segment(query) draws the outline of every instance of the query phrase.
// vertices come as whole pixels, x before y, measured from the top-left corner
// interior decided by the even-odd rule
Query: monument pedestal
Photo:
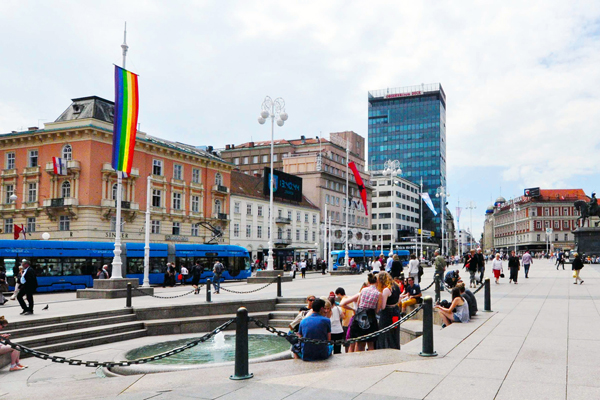
[[[596,255],[600,255],[600,227],[581,227],[573,231],[575,238],[575,248],[577,252],[581,255],[585,254],[587,256]]]
[[[139,287],[139,280],[135,278],[117,278],[115,279],[98,279],[94,280],[94,286],[91,288],[77,290],[77,298],[99,299],[124,298],[127,296],[127,283],[132,283],[132,288],[136,288],[140,290],[132,290],[132,297],[154,294],[154,288],[143,288]]]
[[[351,268],[347,267],[338,267],[337,270],[334,270],[329,273],[333,276],[338,275],[349,275],[356,274]]]
[[[281,270],[262,270],[257,272],[256,276],[254,277],[247,278],[247,283],[267,283],[272,281],[277,278],[277,276],[281,275],[281,282],[290,282],[293,280],[291,276],[289,270],[288,272]]]

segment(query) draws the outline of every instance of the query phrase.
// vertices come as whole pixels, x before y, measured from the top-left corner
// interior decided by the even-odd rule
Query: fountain
[[[221,331],[222,332],[218,332],[213,338],[214,348],[218,350],[223,349],[225,346],[225,336],[223,332]]]

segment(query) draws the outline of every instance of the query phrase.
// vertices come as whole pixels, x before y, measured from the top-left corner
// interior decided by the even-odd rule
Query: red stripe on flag
[[[350,162],[348,165],[349,167],[352,171],[355,177],[356,182],[358,186],[358,190],[359,190],[365,211],[365,215],[368,216],[367,200],[367,196],[366,189],[363,183],[363,181],[357,168],[354,162]]]

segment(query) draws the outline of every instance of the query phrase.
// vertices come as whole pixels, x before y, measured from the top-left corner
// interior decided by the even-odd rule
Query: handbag
[[[358,309],[354,318],[360,329],[364,330],[368,330],[370,327],[370,322],[368,314],[367,309]]]
[[[504,278],[505,276],[506,275],[502,272],[500,275],[500,278]]]

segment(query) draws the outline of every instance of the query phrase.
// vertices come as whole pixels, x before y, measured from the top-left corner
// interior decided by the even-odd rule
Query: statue
[[[597,216],[600,217],[600,208],[597,201],[595,192],[594,194],[593,192],[589,202],[582,200],[575,201],[574,204],[575,208],[580,212],[580,216],[577,220],[580,227],[584,226],[586,219],[593,216]],[[596,222],[595,225],[597,228],[600,222]],[[578,222],[581,221],[581,223]]]

